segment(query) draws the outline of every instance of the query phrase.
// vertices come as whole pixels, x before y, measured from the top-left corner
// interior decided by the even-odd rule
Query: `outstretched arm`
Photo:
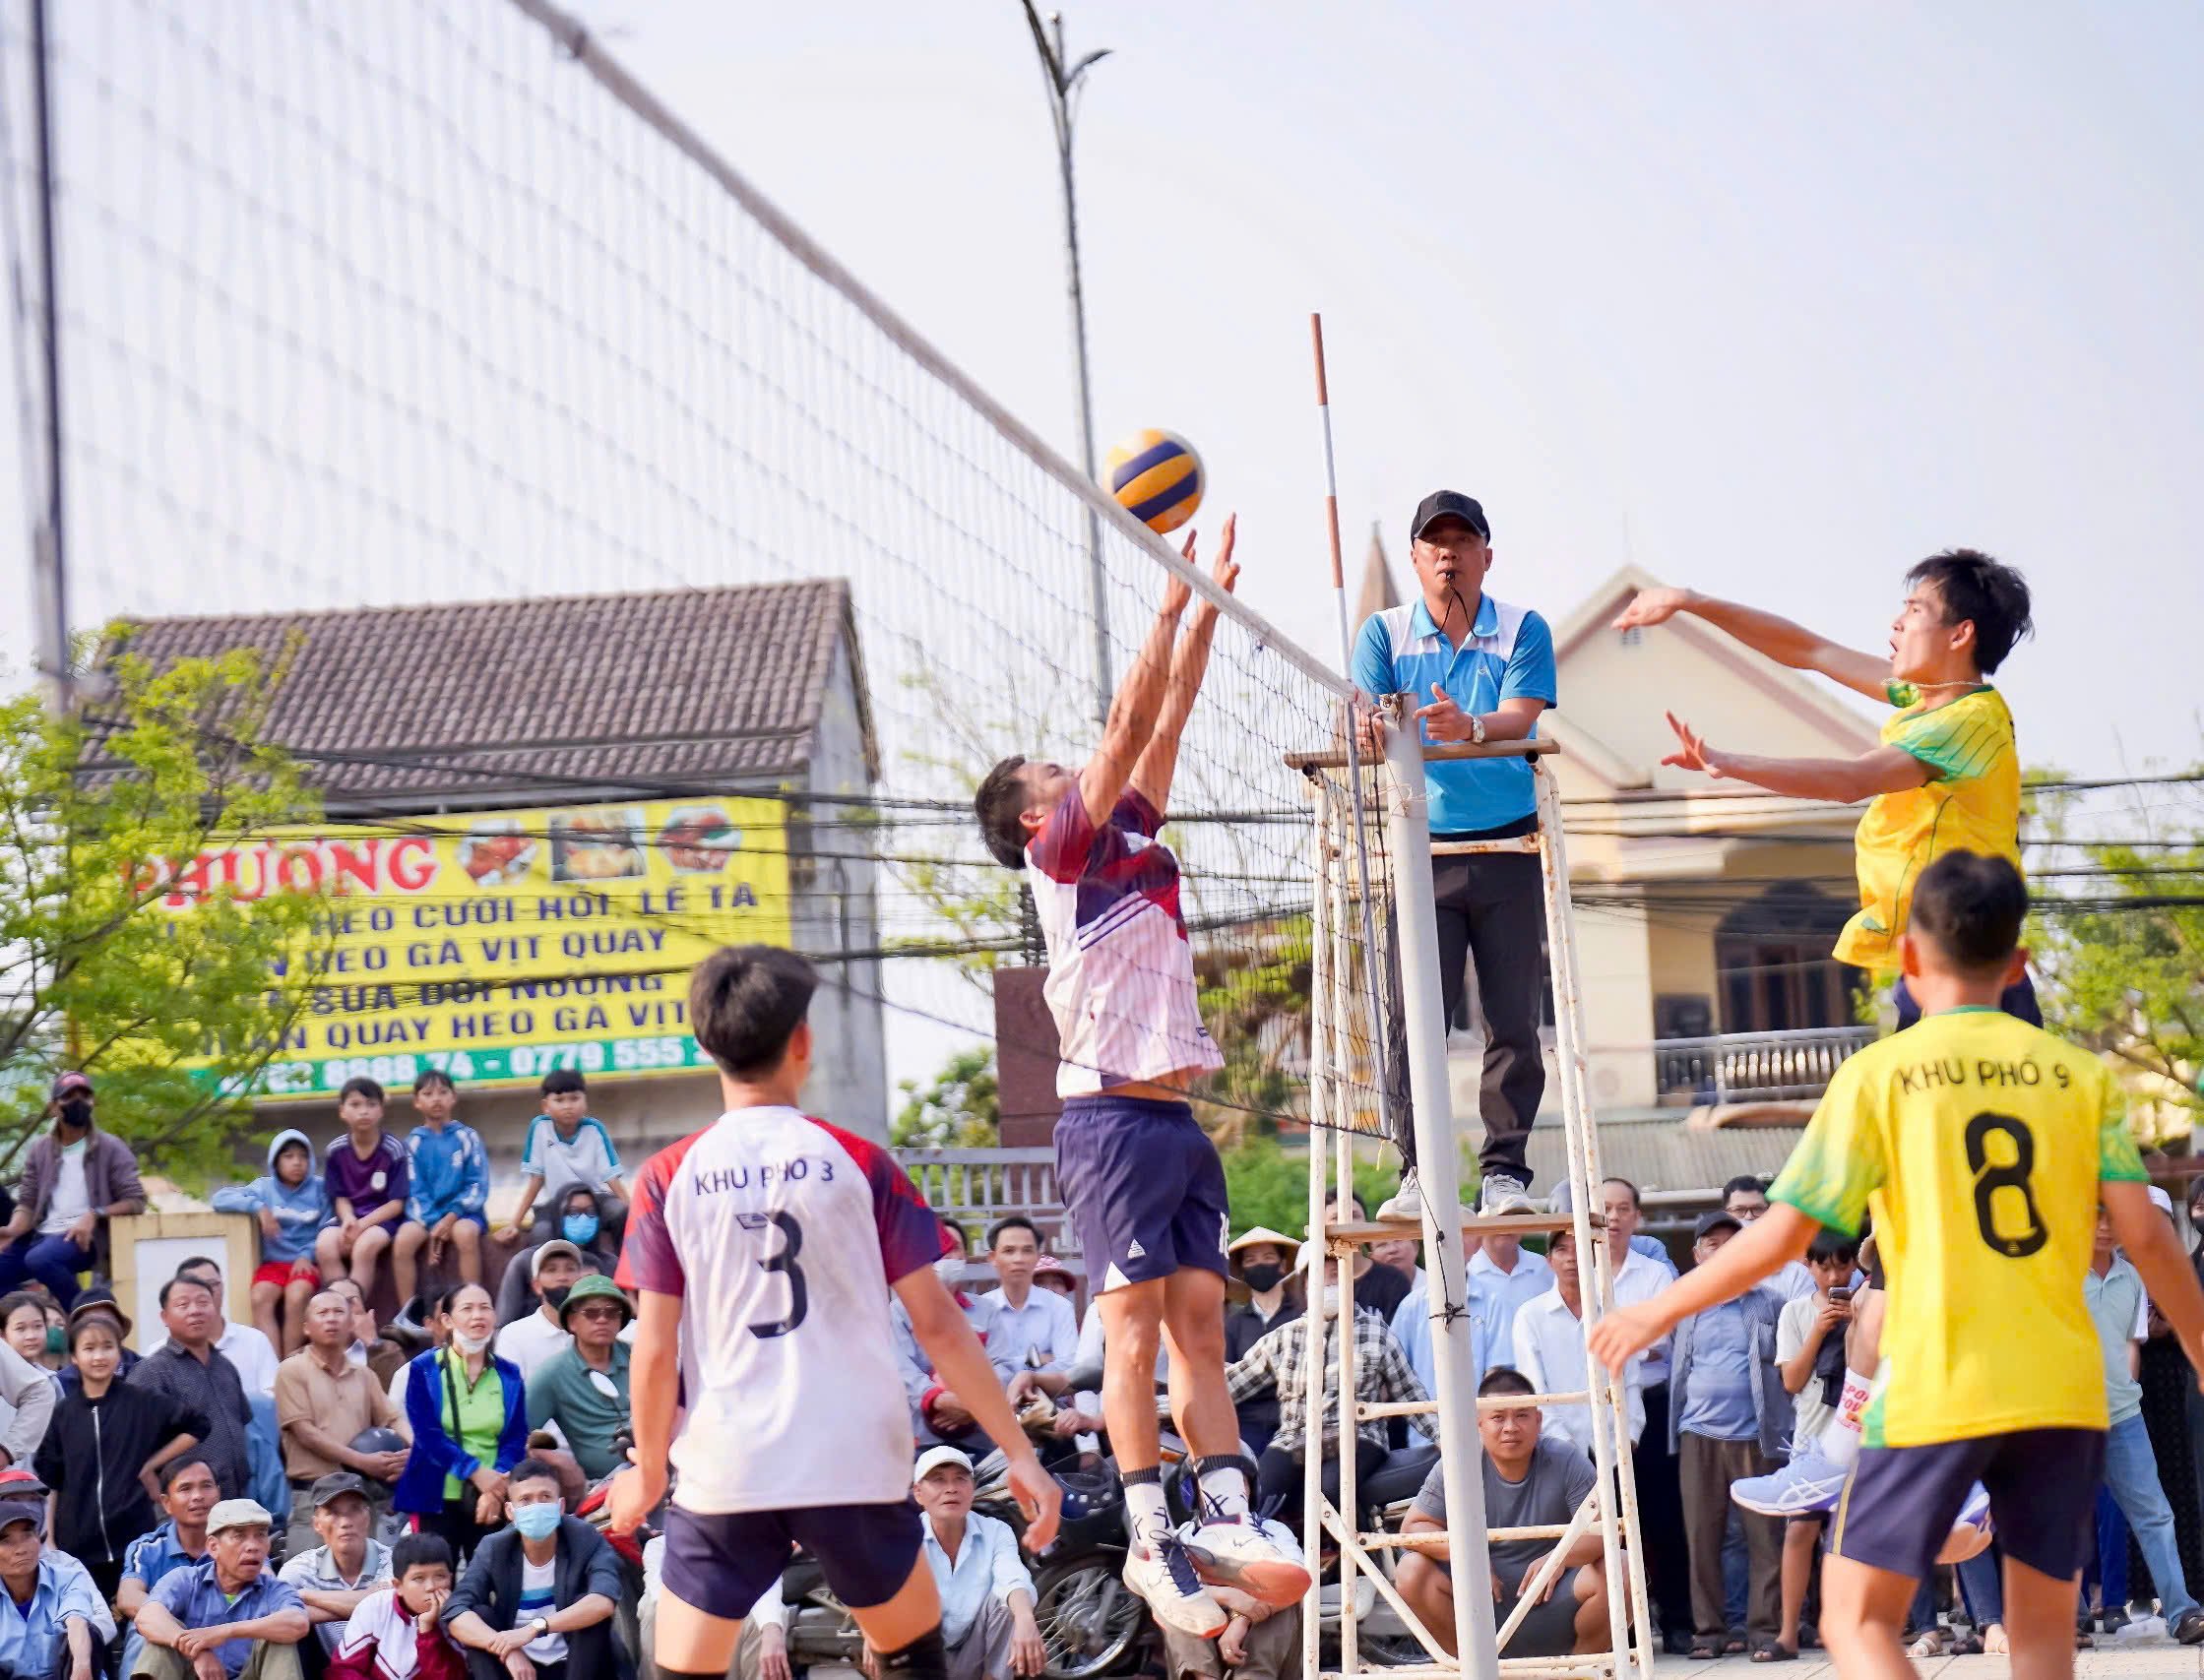
[[[1820,1225],[1786,1203],[1776,1203],[1740,1234],[1724,1244],[1716,1254],[1646,1302],[1612,1309],[1594,1324],[1589,1339],[1592,1353],[1619,1377],[1632,1358],[1670,1333],[1683,1318],[1733,1299],[1804,1255]]]
[[[1925,784],[1933,775],[1931,767],[1900,746],[1887,745],[1854,759],[1778,759],[1716,750],[1671,713],[1665,716],[1680,741],[1677,750],[1661,761],[1667,766],[1703,772],[1712,778],[1737,779],[1783,795],[1850,803]]]
[[[1192,597],[1191,589],[1174,575],[1167,580],[1158,615],[1134,662],[1120,682],[1110,708],[1100,748],[1079,774],[1080,792],[1089,822],[1098,829],[1106,824],[1155,732],[1170,674],[1179,621]],[[1191,562],[1194,551],[1194,536],[1190,531],[1181,554]]]
[[[1682,611],[1698,617],[1765,655],[1791,668],[1815,671],[1869,698],[1885,700],[1889,663],[1866,653],[1843,647],[1778,615],[1682,589],[1662,588],[1640,591],[1613,622],[1617,630],[1656,626]]]
[[[1220,609],[1205,597],[1194,605],[1192,617],[1173,653],[1169,675],[1152,734],[1133,771],[1130,785],[1162,816],[1174,775],[1180,737],[1205,675]],[[1233,558],[1237,514],[1227,519],[1213,563],[1212,577],[1226,592],[1233,591],[1239,569]],[[1185,552],[1191,560],[1193,543],[1190,537]]]

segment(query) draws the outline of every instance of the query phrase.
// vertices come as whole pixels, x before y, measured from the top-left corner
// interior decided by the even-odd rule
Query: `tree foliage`
[[[990,1148],[999,1144],[1000,1111],[993,1046],[977,1045],[956,1052],[927,1085],[909,1079],[900,1083],[907,1100],[891,1126],[891,1144],[898,1148]]]
[[[97,1080],[99,1124],[131,1144],[145,1161],[175,1177],[196,1178],[226,1160],[231,1130],[251,1117],[243,1091],[283,1041],[312,992],[314,929],[322,901],[310,892],[273,892],[248,904],[225,885],[177,909],[166,867],[316,814],[295,762],[263,738],[269,699],[281,674],[246,650],[155,671],[116,635],[76,715],[57,715],[34,693],[0,706],[0,1167],[15,1160],[41,1126],[45,1085],[60,1067],[83,1067]]]

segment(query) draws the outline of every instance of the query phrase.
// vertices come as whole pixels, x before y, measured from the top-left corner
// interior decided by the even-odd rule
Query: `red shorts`
[[[317,1269],[309,1266],[302,1278],[293,1278],[293,1262],[276,1261],[262,1263],[254,1273],[252,1281],[255,1286],[264,1283],[272,1284],[280,1289],[286,1288],[294,1281],[308,1281],[318,1286],[321,1278]]]

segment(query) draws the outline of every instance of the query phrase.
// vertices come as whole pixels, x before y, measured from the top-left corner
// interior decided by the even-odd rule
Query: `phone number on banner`
[[[493,1049],[386,1054],[276,1063],[267,1067],[253,1084],[251,1094],[270,1097],[329,1095],[337,1092],[352,1078],[367,1078],[393,1089],[408,1088],[424,1072],[440,1069],[462,1086],[527,1083],[558,1070],[575,1070],[591,1074],[643,1074],[674,1072],[711,1065],[690,1035],[670,1035],[514,1045]]]

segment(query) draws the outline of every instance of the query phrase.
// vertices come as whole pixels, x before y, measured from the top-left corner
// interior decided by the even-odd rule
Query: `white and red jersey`
[[[1209,1071],[1223,1066],[1223,1055],[1202,1023],[1188,936],[1179,903],[1180,874],[1172,851],[1155,839],[1164,821],[1143,796],[1127,789],[1102,828],[1091,823],[1080,791],[1074,787],[1026,848],[1027,873],[1050,962],[1044,992],[1059,1031],[1058,1095],[1067,1097],[1102,1092],[1121,1084],[1154,1080],[1181,1070]]]
[[[687,1417],[669,1457],[678,1476],[674,1503],[699,1515],[896,1501],[908,1497],[914,1445],[890,1321],[891,1284],[937,1260],[943,1245],[938,1221],[893,1157],[869,1142],[788,1107],[739,1109],[651,1157],[638,1178],[617,1277],[625,1287],[681,1297],[680,1345]]]

